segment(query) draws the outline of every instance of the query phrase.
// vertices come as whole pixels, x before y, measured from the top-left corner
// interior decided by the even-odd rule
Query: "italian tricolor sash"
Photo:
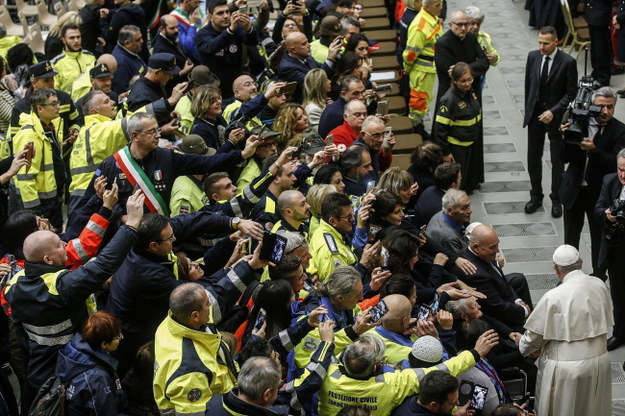
[[[146,174],[130,154],[129,147],[126,146],[113,155],[116,161],[122,171],[133,186],[137,186],[141,189],[145,196],[145,204],[151,212],[158,213],[169,217],[170,213],[167,205],[160,194],[156,190]]]

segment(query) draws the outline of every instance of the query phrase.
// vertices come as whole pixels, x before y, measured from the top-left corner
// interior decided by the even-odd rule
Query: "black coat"
[[[623,186],[620,182],[616,173],[615,173],[604,176],[599,198],[595,206],[595,218],[603,225],[607,225],[608,221],[605,214],[605,210],[612,206],[613,201],[619,198],[622,191]],[[604,233],[602,237],[602,242],[598,261],[599,267],[607,266],[605,263],[611,250],[618,250],[621,255],[625,252],[625,241],[618,245],[610,245],[606,239]]]
[[[514,328],[522,327],[525,321],[525,308],[514,303],[519,297],[514,290],[506,278],[496,271],[491,264],[483,260],[470,251],[467,246],[459,252],[459,256],[471,261],[478,269],[475,273],[467,276],[455,266],[453,270],[457,277],[469,285],[487,296],[487,298],[478,300],[485,314],[496,317],[506,324]]]
[[[565,144],[562,154],[563,163],[570,163],[563,175],[563,181],[560,190],[560,199],[566,209],[570,209],[576,200],[582,185],[584,171],[586,171],[586,180],[591,199],[598,200],[604,175],[616,172],[616,155],[625,145],[625,124],[613,118],[604,126],[602,134],[597,133],[594,138],[595,150],[588,152],[583,151],[578,145]],[[586,157],[588,153],[588,164],[586,168]]]
[[[568,104],[576,97],[578,76],[576,61],[569,55],[559,49],[554,58],[547,80],[547,89],[543,91],[541,101],[540,80],[542,57],[540,51],[536,50],[528,53],[525,76],[525,111],[523,127],[527,126],[536,111],[549,110],[554,114],[554,120],[549,124],[550,129],[557,129]]]
[[[488,59],[480,46],[475,34],[468,32],[463,40],[459,38],[449,29],[445,34],[438,39],[435,46],[435,61],[439,84],[437,96],[437,104],[440,99],[449,89],[451,85],[451,79],[448,74],[449,67],[459,62],[464,62],[470,65],[473,72],[474,80],[472,87],[478,96],[478,99],[481,103],[481,76],[486,74],[490,66]]]

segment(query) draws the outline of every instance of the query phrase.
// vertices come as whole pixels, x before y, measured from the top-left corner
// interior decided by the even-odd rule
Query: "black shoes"
[[[554,200],[553,202],[552,200],[552,205],[551,214],[553,218],[557,218],[561,217],[563,212],[562,209],[562,205],[560,201]]]
[[[625,340],[612,336],[612,337],[608,339],[607,344],[607,349],[608,351],[612,351],[616,349],[625,344]]]
[[[617,93],[621,98],[625,98],[625,90],[623,89],[621,89],[617,91]]]
[[[526,213],[530,214],[536,212],[538,208],[542,207],[542,199],[534,198],[533,198],[526,204],[524,209]]]

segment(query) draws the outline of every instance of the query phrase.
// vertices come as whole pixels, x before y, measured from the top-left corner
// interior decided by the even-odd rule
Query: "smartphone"
[[[388,312],[388,308],[383,299],[379,303],[370,309],[369,313],[371,317],[370,323],[375,323],[379,322],[384,315]]]
[[[176,117],[172,119],[172,125],[175,126],[179,126],[179,120],[180,122],[179,118]]]
[[[366,192],[364,193],[368,193],[372,191],[375,186],[375,181],[371,181],[367,182]]]
[[[262,308],[261,308],[257,316],[254,326],[254,330],[259,331],[264,323],[266,318],[266,311]]]
[[[391,91],[391,85],[389,84],[383,84],[375,87],[375,89],[374,89],[376,93],[387,93]]]
[[[333,145],[334,143],[334,136],[335,135],[331,134],[326,137],[326,145]]]
[[[388,101],[379,101],[377,105],[377,113],[381,115],[388,115]]]
[[[276,90],[277,94],[291,94],[296,91],[297,86],[297,82],[289,82],[283,87],[277,88]]]
[[[184,94],[186,94],[191,91],[191,89],[195,86],[195,82],[193,80],[189,80],[187,85],[184,91]]]
[[[419,309],[419,310],[417,314],[417,320],[427,321],[430,317],[431,311],[430,307],[427,305],[422,305]]]
[[[259,257],[261,260],[273,262],[275,264],[279,263],[284,255],[284,253],[287,241],[285,237],[267,232],[264,232],[263,241],[262,239],[263,245],[261,249]]]
[[[377,234],[381,231],[382,227],[378,226],[379,225],[370,224],[368,227],[368,241],[373,243],[376,239]]]
[[[29,163],[30,164],[26,166],[26,172],[27,174],[30,168],[30,165],[34,156],[34,151],[35,153],[34,146],[34,142],[30,142],[26,143],[24,147],[24,150],[26,150],[24,157]]]
[[[468,380],[464,380],[460,382],[459,391],[459,396],[458,401],[460,406],[464,406],[470,399],[472,405],[473,395],[475,384]]]
[[[239,7],[239,13],[244,14],[248,14],[248,5],[241,5],[243,6]]]
[[[388,142],[392,134],[392,127],[388,126],[390,127],[385,127],[384,137],[382,145],[382,148],[387,149],[391,146],[389,144]]]
[[[473,394],[471,399],[471,403],[470,407],[476,410],[482,410],[485,404],[486,399],[488,392],[488,388],[477,384],[474,385]]]

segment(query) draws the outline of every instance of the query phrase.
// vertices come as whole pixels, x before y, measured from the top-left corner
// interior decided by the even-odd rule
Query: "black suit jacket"
[[[563,115],[568,105],[576,97],[578,76],[576,61],[570,55],[558,50],[554,58],[547,80],[547,87],[542,96],[543,100],[541,103],[540,79],[542,60],[542,54],[536,49],[528,54],[525,75],[525,111],[523,128],[528,125],[535,111],[550,110],[555,116],[549,126],[555,129],[559,127]]]
[[[600,193],[603,177],[616,171],[616,155],[625,145],[625,124],[613,117],[605,126],[601,134],[597,133],[594,138],[595,150],[588,152],[588,165],[586,171],[586,181],[588,185],[588,191],[593,202],[597,201]],[[562,161],[569,164],[563,175],[563,180],[560,190],[560,200],[568,210],[573,206],[581,188],[586,161],[586,153],[577,145],[565,144],[562,153]]]
[[[303,87],[306,74],[311,70],[317,68],[323,69],[327,74],[330,79],[333,75],[333,69],[326,63],[320,64],[317,62],[309,55],[305,60],[305,64],[296,58],[287,53],[285,53],[278,67],[278,75],[281,80],[289,82],[297,82],[298,84],[294,97],[294,102],[301,102],[303,95]]]
[[[595,216],[600,223],[607,225],[608,221],[605,214],[605,210],[611,206],[613,201],[619,197],[623,187],[618,178],[617,173],[613,173],[605,176],[603,179],[600,195],[595,206]],[[600,267],[608,266],[604,264],[611,249],[616,249],[620,251],[621,255],[625,255],[625,241],[619,245],[611,245],[606,241],[605,232],[602,236],[602,241],[599,256],[598,263]]]
[[[525,310],[522,306],[515,304],[515,300],[519,298],[507,279],[496,271],[490,264],[477,256],[466,247],[461,250],[458,255],[470,261],[477,267],[477,271],[473,274],[467,276],[455,266],[452,271],[460,279],[468,285],[485,294],[488,298],[478,300],[484,313],[490,316],[495,317],[507,325],[517,328],[523,326],[525,321]]]
[[[455,35],[450,29],[445,34],[438,39],[435,46],[435,61],[439,84],[437,99],[437,103],[445,92],[451,87],[451,79],[448,74],[449,67],[459,62],[464,62],[470,65],[474,76],[473,89],[476,93],[481,104],[481,81],[480,77],[486,73],[490,66],[488,59],[479,44],[476,35],[470,32],[466,34],[465,38],[462,40]]]

